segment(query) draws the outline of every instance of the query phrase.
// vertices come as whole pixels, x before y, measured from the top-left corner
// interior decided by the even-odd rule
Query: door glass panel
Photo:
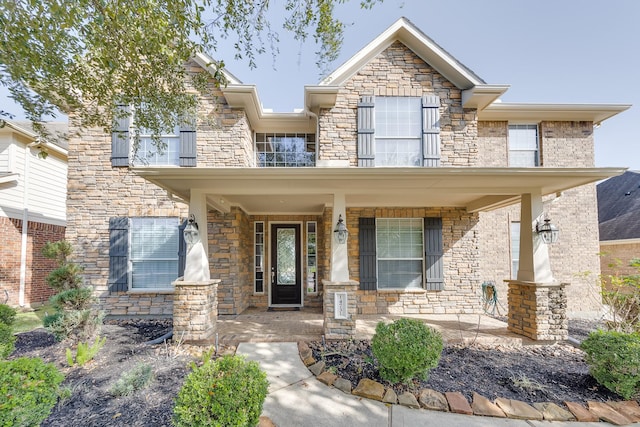
[[[295,229],[285,228],[279,228],[277,231],[277,285],[296,285],[296,234]]]

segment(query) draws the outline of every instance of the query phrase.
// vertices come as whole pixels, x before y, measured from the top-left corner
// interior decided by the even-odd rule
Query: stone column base
[[[188,343],[205,343],[209,344],[216,331],[217,312],[217,290],[220,280],[212,280],[203,282],[193,282],[177,281],[173,283],[175,288],[173,308],[173,339]]]
[[[324,280],[323,285],[324,290],[323,297],[323,313],[324,321],[323,325],[324,333],[326,339],[351,339],[355,337],[356,329],[356,320],[357,306],[356,291],[360,283],[355,281],[337,282],[333,282]],[[343,305],[336,308],[336,302]]]
[[[566,313],[567,305],[567,299],[565,288],[569,284],[561,283],[544,284],[511,280],[507,280],[508,286],[508,330],[535,340],[550,340],[559,341],[568,339],[568,322]]]

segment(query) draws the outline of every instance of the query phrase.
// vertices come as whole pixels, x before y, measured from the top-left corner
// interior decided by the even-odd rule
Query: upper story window
[[[378,97],[375,106],[375,160],[376,166],[422,166],[422,149],[421,145],[422,127],[421,99],[410,97]]]
[[[509,166],[514,167],[534,167],[540,165],[539,158],[539,149],[538,126],[535,124],[519,124],[515,125],[509,125],[508,135],[509,145]]]
[[[308,167],[315,166],[316,152],[316,141],[315,134],[297,133],[256,133],[256,159],[258,167]]]
[[[180,125],[175,127],[169,133],[159,136],[159,140],[154,141],[148,130],[139,129],[139,137],[137,147],[135,143],[135,118],[131,108],[127,105],[121,105],[117,107],[118,113],[114,119],[111,140],[111,167],[127,167],[131,165],[140,166],[174,166],[193,167],[197,165],[196,120],[184,120]]]
[[[151,132],[146,129],[140,129],[138,149],[132,151],[133,164],[137,166],[164,166],[171,165],[178,166],[180,162],[180,126],[175,126],[173,131],[167,134],[160,135],[158,139],[154,141],[151,135]]]
[[[386,167],[413,167],[417,166],[432,167],[440,166],[440,98],[432,94],[421,97],[385,97],[363,96],[358,105],[357,146],[358,166],[363,167],[381,166]]]

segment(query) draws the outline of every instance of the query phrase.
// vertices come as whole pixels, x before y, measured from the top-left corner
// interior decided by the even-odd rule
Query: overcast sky
[[[359,0],[352,0],[346,4],[336,6],[337,15],[347,24],[340,58],[329,67],[335,69],[402,16],[406,17],[443,48],[490,84],[507,84],[512,86],[501,99],[505,102],[540,103],[588,103],[633,104],[632,108],[606,121],[595,131],[596,151],[596,167],[617,166],[640,170],[640,153],[638,131],[640,123],[640,85],[638,81],[640,66],[640,0],[437,0],[387,0],[370,10],[359,9]],[[218,59],[224,59],[227,69],[245,84],[256,84],[263,107],[281,112],[303,107],[303,86],[317,84],[322,78],[315,64],[315,47],[310,43],[301,46],[281,31],[280,53],[275,59],[268,53],[258,59],[258,68],[249,70],[245,61],[233,61],[232,41],[222,43],[219,51],[211,54]],[[0,92],[1,108],[16,112],[15,108],[6,97],[6,92]],[[274,27],[278,25],[276,21],[282,14],[274,13]],[[272,7],[277,8],[279,2],[272,2]]]

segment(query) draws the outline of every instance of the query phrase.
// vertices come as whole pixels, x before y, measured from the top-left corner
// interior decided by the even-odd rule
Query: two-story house
[[[626,109],[628,105],[518,104],[498,102],[509,86],[486,83],[403,17],[317,85],[304,87],[304,107],[300,112],[278,113],[263,110],[256,86],[243,84],[228,73],[229,84],[200,99],[201,118],[195,126],[176,128],[173,134],[162,136],[168,148],[162,155],[155,154],[144,136],[135,157],[130,139],[136,115],[118,122],[111,136],[96,129],[70,141],[67,238],[75,244],[88,281],[94,288],[109,315],[172,315],[175,279],[181,275],[181,235],[178,226],[193,213],[208,251],[211,278],[218,282],[217,307],[219,314],[237,314],[250,307],[305,307],[326,304],[327,287],[341,283],[355,283],[356,314],[481,313],[482,282],[494,281],[501,303],[525,311],[530,299],[544,301],[552,294],[560,297],[557,307],[546,307],[550,318],[557,308],[576,314],[594,314],[600,310],[597,286],[579,274],[598,267],[598,224],[594,182],[621,173],[624,169],[594,168],[593,126]],[[560,240],[551,246],[542,242],[540,230],[548,218],[560,231]],[[188,66],[193,73],[207,73],[207,56],[199,55]],[[514,328],[537,338],[546,336],[522,322]]]
[[[7,303],[13,306],[31,306],[45,302],[55,291],[47,285],[45,278],[56,266],[55,262],[44,258],[41,252],[44,244],[64,239],[66,222],[67,154],[66,143],[62,137],[54,143],[43,140],[31,129],[30,122],[0,121],[0,237],[2,241],[0,248],[0,303]],[[48,123],[48,130],[53,134],[63,137],[67,125],[63,123]],[[48,154],[45,159],[43,152]]]

